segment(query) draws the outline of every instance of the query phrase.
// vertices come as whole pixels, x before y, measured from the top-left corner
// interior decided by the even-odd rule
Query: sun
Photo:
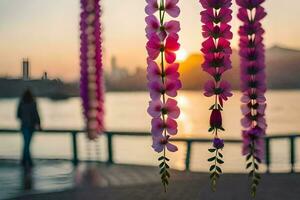
[[[183,61],[187,58],[188,54],[186,50],[182,48],[180,49],[176,52],[176,56],[178,61]]]

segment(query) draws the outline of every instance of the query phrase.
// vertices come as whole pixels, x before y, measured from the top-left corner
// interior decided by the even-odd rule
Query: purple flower
[[[263,156],[264,144],[264,138],[265,134],[264,130],[258,127],[254,127],[254,128],[242,132],[243,144],[242,153],[243,155],[247,155],[253,151],[254,151],[254,156],[260,159],[261,160]]]
[[[205,10],[200,13],[201,17],[201,22],[205,24],[214,23],[218,24],[219,23],[225,23],[223,24],[230,22],[232,18],[232,10],[227,8],[221,8],[217,14],[214,9],[210,8],[210,9]]]
[[[204,87],[204,95],[208,97],[210,97],[214,95],[219,95],[220,98],[225,101],[227,100],[229,99],[227,98],[232,96],[230,84],[226,81],[221,81],[218,88],[217,86],[216,86],[214,81],[210,80],[208,81],[207,81]]]
[[[223,140],[219,138],[214,138],[213,141],[213,147],[217,149],[222,149],[224,146],[224,140]]]
[[[228,8],[230,7],[232,3],[231,4],[231,0],[199,0],[199,1],[204,8],[207,9],[212,8],[217,9],[224,8]]]
[[[166,147],[168,151],[172,152],[176,152],[178,150],[177,146],[176,146],[169,142],[169,137],[171,136],[164,136],[160,135],[156,137],[155,135],[153,138],[153,142],[152,147],[155,151],[159,153],[162,152],[165,147]]]

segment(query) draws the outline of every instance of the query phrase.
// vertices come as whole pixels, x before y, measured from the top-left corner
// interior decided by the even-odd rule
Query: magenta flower
[[[166,163],[170,160],[166,156],[166,150],[173,152],[177,151],[177,147],[169,142],[170,137],[177,134],[177,122],[174,120],[179,117],[180,111],[176,100],[171,98],[177,96],[177,92],[182,86],[179,77],[179,71],[178,73],[179,64],[175,63],[176,57],[175,51],[179,49],[180,45],[178,42],[179,37],[177,33],[180,31],[180,25],[178,21],[170,19],[167,23],[165,20],[166,13],[172,17],[177,17],[180,12],[178,5],[177,7],[178,0],[164,0],[160,1],[154,0],[146,0],[147,4],[145,10],[148,15],[145,20],[147,25],[145,29],[148,41],[146,47],[148,53],[147,64],[147,72],[148,86],[151,99],[147,112],[153,118],[151,122],[151,130],[153,143],[152,148],[159,153],[163,151],[163,155],[159,157],[161,180],[165,190],[169,182],[168,180],[170,176],[168,171],[169,165]],[[158,11],[158,16],[154,14]]]
[[[217,44],[215,44],[214,39],[210,37],[202,43],[203,48],[200,50],[205,54],[222,53],[226,55],[227,53],[227,55],[232,53],[231,47],[230,46],[230,42],[228,40],[221,38],[220,37]]]
[[[210,126],[214,128],[221,128],[222,126],[222,118],[221,111],[217,109],[213,109],[211,113],[210,120]]]
[[[164,55],[167,63],[171,64],[172,63],[176,60],[176,56],[175,51],[177,51],[178,50],[180,46],[178,42],[178,35],[174,33],[172,33],[167,36],[165,44],[161,43],[159,36],[157,34],[153,34],[151,35],[146,47],[147,47],[148,54],[150,59],[155,60],[162,51],[164,52]]]
[[[230,7],[232,3],[231,4],[231,0],[199,0],[199,1],[204,8],[206,9],[213,8],[218,10],[219,9],[224,8],[228,8]]]
[[[265,0],[236,0],[237,5],[238,5],[243,8],[245,8],[249,10],[253,10],[252,9],[260,6]]]
[[[81,43],[80,52],[80,64],[81,68],[80,89],[80,93],[82,101],[83,111],[85,119],[86,125],[87,135],[89,139],[94,139],[98,137],[98,135],[104,132],[104,93],[103,74],[101,40],[100,5],[100,0],[93,1],[81,0],[80,3],[81,3],[80,26],[81,35],[80,36]],[[95,20],[89,20],[92,16]],[[92,40],[88,38],[94,38]]]
[[[233,35],[231,31],[230,32],[231,26],[227,24],[221,24],[220,26],[216,25],[214,25],[209,23],[202,26],[203,33],[202,34],[204,38],[206,38],[211,37],[215,39],[220,38],[228,39],[232,39]]]
[[[200,13],[201,17],[201,22],[203,23],[202,30],[202,36],[207,39],[202,44],[202,48],[201,50],[204,55],[205,60],[202,66],[203,71],[207,72],[213,79],[206,82],[204,86],[204,94],[205,96],[214,98],[214,104],[208,109],[212,110],[210,117],[210,126],[209,131],[214,135],[213,144],[213,149],[208,150],[215,155],[207,160],[214,163],[210,167],[211,175],[210,177],[213,190],[215,189],[217,180],[221,171],[218,165],[224,163],[222,159],[223,156],[220,152],[224,146],[223,140],[219,138],[219,131],[226,131],[222,126],[222,116],[221,112],[223,109],[223,101],[225,101],[232,96],[230,84],[226,81],[222,80],[222,74],[232,67],[230,57],[232,50],[230,46],[230,40],[232,39],[233,35],[231,31],[231,27],[228,23],[232,20],[232,11],[230,8],[231,4],[231,0],[198,0],[205,9],[205,10]]]
[[[169,136],[165,136],[159,135],[161,136],[153,137],[153,142],[152,146],[155,151],[159,153],[162,152],[165,147],[166,147],[168,151],[172,152],[176,152],[178,150],[177,146],[176,146],[169,142],[169,137],[171,136],[167,135]]]
[[[229,8],[224,8],[220,9],[218,13],[215,13],[215,10],[212,8],[210,9],[205,10],[200,13],[201,17],[201,22],[205,24],[213,23],[217,24],[219,23],[223,23],[225,24],[231,21],[232,17],[232,10],[228,9]]]

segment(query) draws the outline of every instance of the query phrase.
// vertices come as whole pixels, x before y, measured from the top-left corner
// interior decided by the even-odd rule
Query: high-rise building
[[[22,64],[23,76],[23,80],[30,80],[30,67],[28,58],[24,59],[23,60]]]

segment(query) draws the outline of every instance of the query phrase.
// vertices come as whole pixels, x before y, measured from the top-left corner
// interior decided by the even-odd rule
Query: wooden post
[[[294,173],[295,169],[295,138],[296,137],[292,136],[290,138],[290,159],[291,169],[291,173]]]
[[[107,162],[108,164],[112,164],[114,163],[113,158],[113,143],[112,139],[113,135],[110,133],[105,134],[107,135],[107,146],[108,150],[107,148],[108,154],[108,158]]]
[[[265,140],[265,157],[266,155],[265,159],[266,165],[267,168],[266,173],[270,173],[270,164],[271,160],[270,149],[270,138],[266,137]]]
[[[192,142],[189,140],[186,141],[187,147],[186,155],[185,164],[185,170],[188,171],[190,170],[190,164],[191,152],[191,148]]]
[[[74,166],[75,166],[77,165],[79,160],[78,159],[77,143],[77,132],[73,131],[72,133],[71,131],[72,139],[72,145],[73,155],[73,159],[72,161]]]

